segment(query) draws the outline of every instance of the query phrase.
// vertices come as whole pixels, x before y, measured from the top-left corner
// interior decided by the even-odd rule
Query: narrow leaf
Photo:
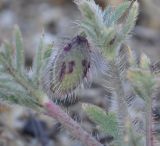
[[[135,25],[138,13],[138,4],[139,3],[135,2],[134,3],[129,11],[129,13],[127,17],[124,26],[123,24],[122,33],[122,38],[125,39],[127,35],[131,32]]]
[[[110,6],[106,8],[106,11],[105,9],[103,15],[104,15],[103,19],[104,17],[104,23],[105,23],[107,27],[109,27],[118,22],[116,21],[119,20],[129,7],[130,2],[125,2],[121,4],[114,9],[114,8]]]
[[[43,37],[41,37],[40,41],[39,46],[36,51],[35,58],[33,64],[33,81],[37,82],[38,84],[39,80],[39,77],[40,71],[43,61],[44,49],[43,51],[44,47]]]
[[[15,26],[14,34],[16,47],[16,69],[22,74],[24,70],[24,58],[25,60],[24,53],[23,42],[20,30],[19,30],[18,26]]]
[[[6,56],[9,63],[10,64],[14,63],[12,61],[12,57],[13,49],[11,45],[8,41],[5,41],[4,43],[4,47]]]

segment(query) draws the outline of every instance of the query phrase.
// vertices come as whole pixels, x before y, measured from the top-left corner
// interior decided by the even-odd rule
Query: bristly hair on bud
[[[86,83],[87,79],[90,78],[90,70],[92,63],[91,59],[91,55],[92,51],[88,41],[85,37],[78,35],[75,37],[67,43],[62,47],[60,48],[54,49],[51,56],[50,55],[50,60],[48,66],[47,66],[43,76],[42,83],[44,89],[50,97],[54,98],[55,99],[65,99],[66,97],[75,95],[75,91],[85,83]]]

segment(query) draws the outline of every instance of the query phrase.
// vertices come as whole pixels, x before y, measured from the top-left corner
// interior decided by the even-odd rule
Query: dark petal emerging
[[[51,96],[54,98],[64,98],[69,95],[72,95],[73,93],[83,82],[88,77],[92,61],[91,60],[91,50],[88,42],[86,38],[82,36],[76,36],[67,44],[62,48],[56,50],[53,54],[50,59],[50,62],[44,75],[43,82],[43,86],[47,92]]]

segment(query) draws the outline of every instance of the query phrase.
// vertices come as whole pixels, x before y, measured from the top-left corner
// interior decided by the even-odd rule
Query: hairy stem
[[[114,89],[114,91],[116,95],[118,107],[117,111],[118,123],[120,128],[119,135],[121,141],[121,145],[124,146],[124,143],[125,145],[127,141],[125,141],[125,137],[126,135],[129,136],[129,134],[127,134],[127,127],[128,123],[130,125],[131,123],[128,111],[128,109],[127,105],[125,101],[125,95],[123,87],[121,77],[120,79],[120,74],[117,66],[115,62],[111,62],[111,66],[114,77],[113,83]]]
[[[73,136],[82,142],[84,145],[89,146],[102,146],[102,144],[100,143],[94,138],[81,128],[79,124],[72,119],[72,118],[68,116],[68,114],[63,111],[60,107],[51,101],[49,101],[45,103],[44,106],[49,116],[53,117],[54,118],[60,122],[67,130],[69,130],[72,135]]]
[[[152,100],[149,96],[148,99],[146,106],[146,116],[145,114],[146,118],[146,146],[154,146],[153,141],[153,137],[152,133],[153,135],[152,130]]]

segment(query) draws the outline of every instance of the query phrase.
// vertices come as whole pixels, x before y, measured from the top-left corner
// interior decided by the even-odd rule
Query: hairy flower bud
[[[67,96],[72,94],[83,82],[88,76],[89,71],[91,63],[91,51],[88,42],[86,38],[82,36],[76,36],[67,44],[62,48],[58,49],[54,52],[53,53],[50,58],[50,62],[47,68],[47,72],[45,72],[43,80],[43,85],[48,94],[54,98],[64,98]]]

